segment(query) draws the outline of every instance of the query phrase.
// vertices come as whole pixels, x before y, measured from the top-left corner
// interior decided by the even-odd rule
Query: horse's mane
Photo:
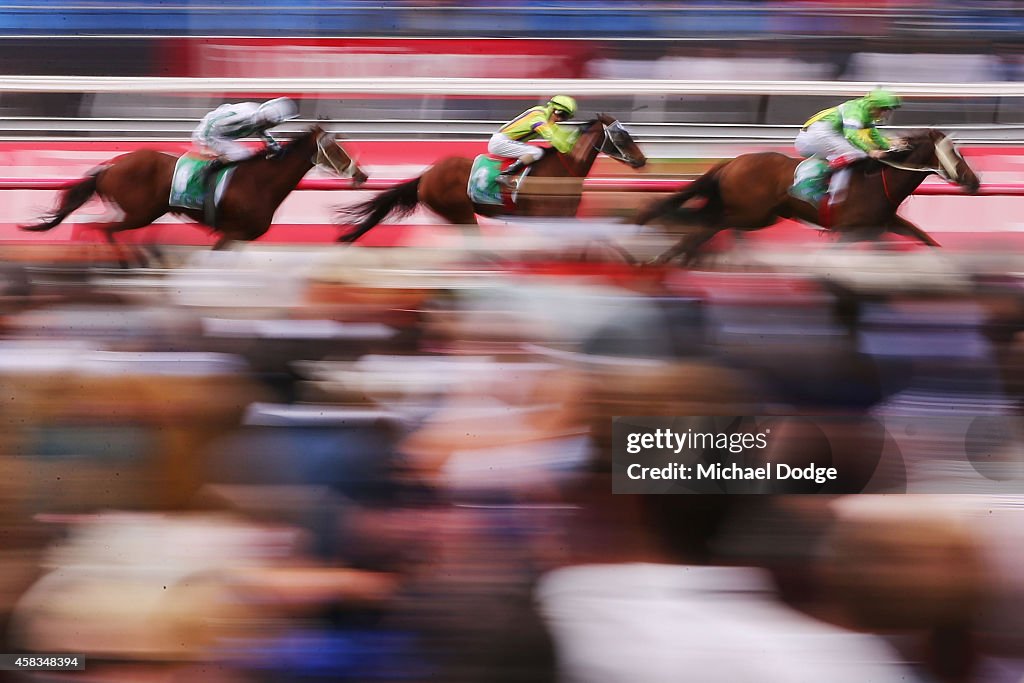
[[[579,129],[584,132],[588,131],[593,126],[599,123],[604,126],[611,125],[615,120],[615,118],[605,113],[599,113],[594,117],[579,125]]]
[[[906,142],[906,147],[892,154],[891,158],[898,161],[904,161],[912,154],[923,145],[933,148],[936,140],[935,134],[943,135],[939,130],[928,128],[923,128],[907,131],[902,135],[902,139]]]
[[[937,130],[929,128],[924,128],[922,129],[915,129],[906,132],[903,136],[910,145],[915,145],[925,142],[933,142],[933,134],[939,132]]]
[[[301,147],[303,143],[307,141],[322,130],[319,126],[314,125],[297,135],[289,141],[282,145],[282,158],[288,156],[293,150]]]

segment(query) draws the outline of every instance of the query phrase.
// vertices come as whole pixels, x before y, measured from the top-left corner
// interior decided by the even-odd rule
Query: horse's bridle
[[[335,134],[325,131],[317,138],[317,153],[312,161],[314,165],[321,165],[325,160],[328,166],[340,176],[345,177],[353,177],[357,169],[357,166],[354,160],[346,154],[350,164],[343,168],[339,168],[327,151],[327,145],[335,145],[336,138]]]
[[[617,119],[610,124],[604,126],[604,138],[600,146],[594,145],[594,147],[599,153],[603,153],[610,157],[631,165],[634,161],[633,157],[620,146],[611,131],[621,132],[628,137],[629,134]],[[606,148],[609,143],[614,147],[615,153],[608,152]]]
[[[949,137],[945,137],[934,145],[935,155],[939,162],[939,167],[919,166],[911,166],[885,159],[877,159],[881,164],[900,170],[930,174],[936,174],[948,181],[954,183],[958,182],[957,166],[959,161],[958,156],[954,149],[953,142]]]

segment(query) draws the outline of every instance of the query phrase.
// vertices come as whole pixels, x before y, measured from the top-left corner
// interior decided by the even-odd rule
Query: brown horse
[[[656,258],[654,263],[665,263],[682,254],[687,264],[703,244],[724,229],[752,231],[772,225],[782,218],[791,218],[826,227],[842,235],[843,239],[876,239],[886,230],[915,239],[929,246],[938,246],[937,242],[920,228],[897,215],[897,209],[928,175],[935,174],[976,194],[981,182],[949,138],[940,131],[928,129],[913,132],[903,139],[902,148],[878,161],[867,159],[852,169],[845,200],[828,208],[828,215],[823,217],[819,208],[788,194],[796,167],[802,160],[773,152],[746,154],[717,165],[679,192],[651,204],[638,213],[635,222],[642,225],[656,218],[692,226],[696,229]],[[704,199],[703,205],[691,208],[682,206],[692,199]]]
[[[567,155],[549,149],[542,158],[529,167],[529,174],[522,183],[514,214],[525,216],[575,216],[582,198],[582,181],[589,173],[600,152],[635,169],[646,165],[646,158],[626,129],[616,119],[601,113],[596,118],[582,125],[580,137]],[[477,223],[476,215],[493,216],[508,213],[502,206],[473,203],[467,191],[473,160],[463,157],[448,157],[439,161],[418,177],[395,186],[362,203],[338,212],[345,223],[356,223],[354,228],[339,238],[340,242],[353,242],[390,215],[402,216],[411,213],[420,202],[452,224],[472,225]]]
[[[280,154],[272,159],[259,155],[238,161],[218,207],[215,225],[207,226],[222,234],[213,248],[220,249],[232,240],[255,240],[266,232],[278,207],[314,165],[320,165],[340,175],[350,175],[358,185],[366,181],[367,176],[348,155],[336,140],[335,136],[314,125],[285,146]],[[206,225],[203,209],[187,209],[168,205],[177,156],[149,149],[140,149],[120,156],[94,170],[83,179],[64,190],[59,203],[53,212],[41,218],[39,223],[20,227],[30,231],[47,231],[59,225],[66,217],[86,203],[94,194],[120,209],[121,219],[96,226],[115,247],[114,233],[148,226],[167,212],[185,216]]]

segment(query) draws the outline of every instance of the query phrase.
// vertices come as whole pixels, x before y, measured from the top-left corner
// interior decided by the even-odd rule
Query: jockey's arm
[[[847,131],[846,138],[855,146],[865,152],[869,152],[877,150],[887,150],[890,146],[889,142],[875,127],[867,127],[852,131]]]
[[[260,138],[265,142],[267,148],[271,149],[275,152],[279,152],[281,148],[280,144],[265,130],[259,133]]]
[[[877,149],[884,150],[888,150],[893,146],[893,142],[879,131],[876,127],[871,127],[869,130],[869,136]]]
[[[534,125],[534,131],[543,138],[549,141],[558,152],[567,153],[572,149],[579,135],[579,130],[568,130],[556,124],[545,121]]]

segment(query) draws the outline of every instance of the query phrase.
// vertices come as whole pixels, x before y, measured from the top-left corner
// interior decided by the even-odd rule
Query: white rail
[[[147,118],[143,117],[109,118],[77,117],[73,118],[9,117],[0,116],[0,140],[56,140],[75,141],[105,139],[133,139],[151,141],[186,141],[196,124],[196,119]],[[644,144],[645,149],[653,145],[683,146],[710,143],[791,144],[798,130],[798,125],[721,124],[705,123],[653,123],[623,118],[630,132]],[[318,122],[352,140],[486,140],[503,121],[420,119],[382,120],[325,119]],[[943,130],[955,134],[957,142],[974,145],[1007,145],[1024,143],[1024,125],[944,125]],[[313,120],[299,119],[274,129],[287,135],[302,131]],[[665,148],[653,156],[674,156],[682,150]],[[898,131],[912,126],[897,126],[893,128]]]
[[[321,78],[300,79],[104,77],[24,76],[1,76],[0,93],[44,92],[49,93],[232,93],[441,95],[520,96],[539,96],[560,92],[583,96],[688,95],[753,95],[854,96],[876,87],[877,83],[824,81],[709,81],[642,79],[638,80],[443,78],[355,78],[351,79]],[[1024,83],[994,82],[988,83],[890,83],[885,85],[907,97],[971,98],[978,97],[1024,97]]]

